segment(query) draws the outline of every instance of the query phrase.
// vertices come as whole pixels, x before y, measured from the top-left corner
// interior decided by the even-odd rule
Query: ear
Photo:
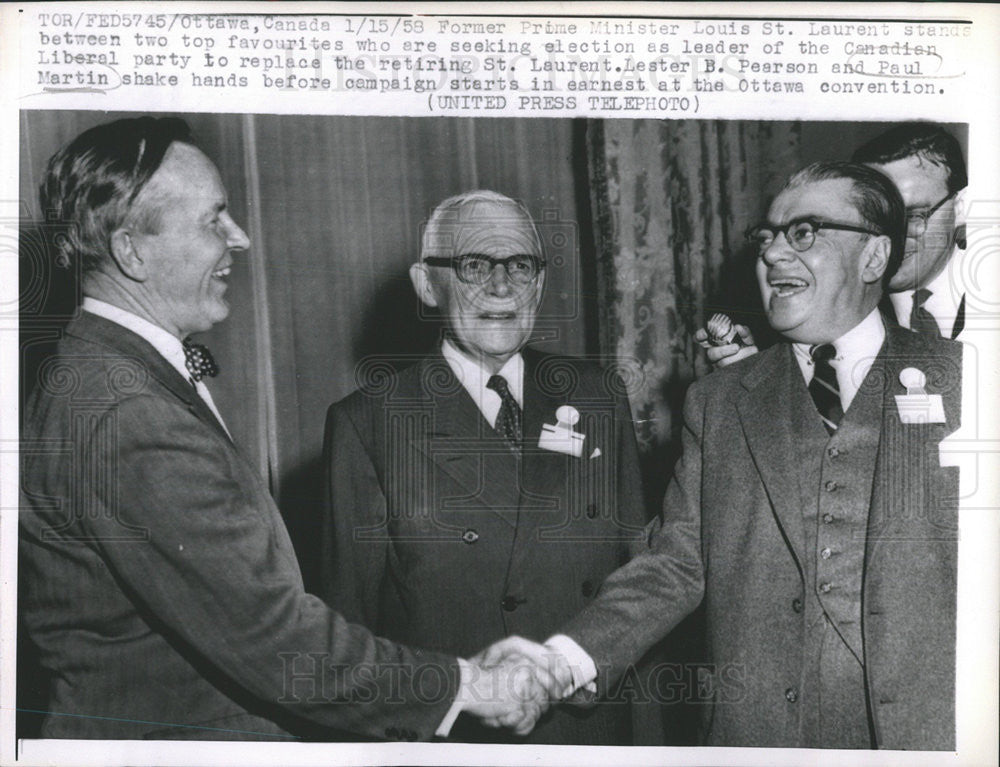
[[[142,282],[146,280],[148,276],[146,264],[136,249],[132,234],[129,229],[119,228],[112,233],[110,241],[112,258],[119,269],[124,275],[135,281]]]
[[[409,270],[409,275],[415,291],[422,303],[429,307],[438,307],[438,301],[431,278],[426,265],[420,261],[412,265]]]
[[[880,281],[888,265],[891,248],[891,240],[886,236],[882,235],[872,239],[869,243],[862,257],[863,268],[862,275],[863,281],[868,284],[873,284]]]

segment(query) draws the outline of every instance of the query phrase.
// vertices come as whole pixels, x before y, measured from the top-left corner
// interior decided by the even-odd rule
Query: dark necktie
[[[495,429],[504,439],[515,454],[520,454],[520,445],[522,437],[521,422],[521,410],[510,391],[507,380],[499,375],[492,375],[487,383],[487,388],[497,392],[501,399],[501,405],[496,422]]]
[[[208,348],[201,344],[194,342],[189,338],[185,338],[182,343],[185,355],[185,365],[190,374],[192,385],[205,377],[213,377],[217,375],[219,370]]]
[[[829,434],[832,435],[836,432],[843,414],[836,372],[829,361],[836,355],[835,347],[831,344],[821,344],[813,347],[810,351],[811,357],[814,363],[814,373],[808,388],[819,413]]]
[[[940,329],[933,315],[923,306],[933,293],[925,288],[914,290],[912,307],[910,317],[910,327],[913,331],[930,336],[941,337]]]

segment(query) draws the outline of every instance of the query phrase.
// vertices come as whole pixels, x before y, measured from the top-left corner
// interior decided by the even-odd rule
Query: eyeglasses
[[[546,265],[545,260],[532,254],[518,254],[500,258],[479,254],[470,253],[452,257],[424,257],[423,262],[433,266],[450,266],[462,282],[474,285],[483,285],[489,281],[496,265],[502,265],[508,279],[512,284],[522,286],[532,283]]]
[[[756,246],[760,256],[771,246],[778,233],[783,233],[788,243],[795,251],[802,252],[809,250],[814,243],[818,231],[825,229],[856,232],[873,235],[878,235],[882,233],[852,224],[826,221],[811,217],[793,219],[785,225],[780,225],[764,222],[748,229],[745,234],[747,240]]]
[[[942,206],[956,195],[959,190],[954,190],[929,209],[923,210],[907,210],[907,223],[908,231],[914,235],[919,236],[924,234],[928,225],[928,221]]]

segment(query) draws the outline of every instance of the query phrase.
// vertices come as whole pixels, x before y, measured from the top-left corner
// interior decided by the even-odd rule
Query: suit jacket
[[[324,595],[335,609],[389,638],[467,657],[506,635],[517,634],[541,642],[595,597],[605,576],[628,560],[630,543],[640,542],[645,521],[631,417],[619,380],[593,363],[525,351],[523,430],[525,445],[520,463],[488,422],[439,353],[395,375],[377,376],[328,410],[324,448],[328,499],[324,521]],[[553,710],[541,721],[527,741],[562,743],[627,743],[629,706],[610,704],[591,710]],[[556,424],[555,409],[570,403],[582,415],[575,429],[586,436],[581,458],[537,447],[543,424]],[[465,740],[524,740],[459,719],[453,737]]]
[[[454,656],[415,651],[378,638],[329,609],[320,599],[305,592],[287,531],[261,477],[240,454],[195,390],[143,338],[105,319],[85,313],[68,325],[55,357],[42,366],[39,384],[23,410],[20,574],[24,622],[52,679],[43,737],[122,738],[287,739],[307,722],[369,736],[393,739],[430,738],[451,704],[457,687]]]
[[[789,344],[783,343],[704,378],[692,386],[686,399],[683,453],[667,492],[661,516],[650,525],[649,548],[606,582],[602,597],[564,628],[597,662],[603,680],[610,679],[703,599],[705,603],[708,664],[696,695],[705,702],[703,737],[708,744],[735,746],[794,746],[802,744],[797,691],[803,664],[804,618],[800,607],[806,584],[802,499],[792,466],[798,461],[790,402],[803,381]],[[957,505],[957,469],[939,466],[938,443],[959,426],[961,345],[889,326],[884,346],[861,388],[874,387],[882,396],[880,435],[868,516],[861,602],[861,630],[866,671],[865,685],[878,747],[899,749],[952,749],[954,742],[954,697]],[[893,395],[906,393],[898,378],[904,367],[917,367],[928,375],[927,393],[942,394],[947,423],[902,424]]]

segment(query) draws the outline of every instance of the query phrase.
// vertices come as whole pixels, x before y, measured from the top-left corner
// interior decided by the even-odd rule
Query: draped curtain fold
[[[587,138],[592,207],[595,229],[600,352],[642,373],[632,377],[630,395],[640,447],[646,455],[663,451],[676,439],[684,389],[695,377],[707,371],[691,334],[718,310],[759,327],[757,287],[743,240],[743,229],[760,217],[788,174],[800,166],[800,127],[798,123],[590,120]]]

